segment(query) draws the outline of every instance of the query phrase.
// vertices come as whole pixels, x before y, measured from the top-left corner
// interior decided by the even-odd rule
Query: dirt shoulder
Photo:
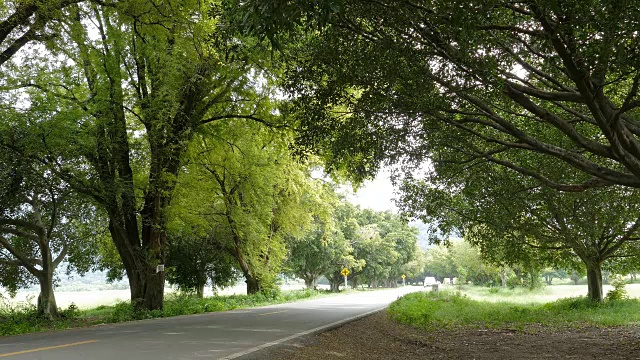
[[[247,358],[258,359],[297,360],[316,359],[354,359],[379,360],[400,359],[404,360],[423,359],[484,359],[488,360],[505,359],[640,359],[640,327],[634,326],[607,328],[587,328],[564,330],[550,330],[539,328],[527,333],[508,330],[493,330],[461,329],[453,331],[439,330],[435,332],[428,332],[399,324],[388,318],[386,310],[333,330],[312,336],[295,340],[283,345],[256,354]]]

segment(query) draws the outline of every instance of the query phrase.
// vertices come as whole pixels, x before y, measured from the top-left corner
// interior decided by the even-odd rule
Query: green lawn
[[[480,328],[506,328],[520,330],[535,330],[541,326],[555,328],[593,326],[614,326],[640,324],[640,300],[636,299],[613,301],[606,301],[600,304],[594,303],[585,298],[566,298],[547,303],[528,303],[510,302],[507,294],[493,294],[494,298],[503,298],[499,301],[487,301],[475,300],[458,292],[450,291],[411,293],[392,303],[388,311],[391,317],[403,323],[428,329],[465,327]],[[514,293],[516,298],[522,294]]]

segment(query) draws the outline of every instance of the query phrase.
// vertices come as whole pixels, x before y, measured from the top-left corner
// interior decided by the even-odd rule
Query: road
[[[64,331],[0,338],[0,359],[49,360],[172,360],[217,359],[226,360],[250,357],[255,351],[299,337],[333,327],[346,319],[355,318],[385,307],[400,296],[409,292],[422,291],[419,286],[333,296],[317,299],[250,309],[140,321]]]

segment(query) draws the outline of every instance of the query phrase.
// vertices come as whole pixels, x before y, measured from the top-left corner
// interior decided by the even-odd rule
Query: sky
[[[392,200],[395,198],[394,189],[390,179],[390,170],[381,170],[373,181],[366,181],[358,191],[347,196],[348,200],[353,203],[358,205],[362,208],[369,208],[378,211],[391,210],[389,211],[397,212],[397,208]]]

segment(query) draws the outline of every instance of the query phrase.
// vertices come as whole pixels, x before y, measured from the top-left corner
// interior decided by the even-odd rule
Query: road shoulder
[[[385,360],[444,359],[474,359],[483,360],[506,359],[556,359],[579,358],[616,359],[640,359],[640,327],[590,328],[556,331],[546,331],[541,328],[539,332],[531,333],[518,332],[506,329],[475,329],[441,330],[429,332],[399,324],[388,317],[386,310],[323,333],[297,338],[291,341],[242,357],[241,360],[261,360],[276,359],[281,360],[344,359]]]

